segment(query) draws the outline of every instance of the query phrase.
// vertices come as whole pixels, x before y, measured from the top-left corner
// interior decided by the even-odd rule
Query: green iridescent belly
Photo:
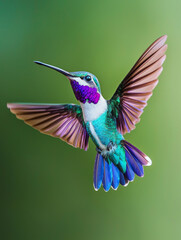
[[[116,125],[116,121],[110,117],[109,116],[107,111],[100,116],[100,117],[93,121],[89,122],[86,123],[86,127],[89,134],[91,138],[97,147],[101,148],[105,148],[110,142],[111,141],[116,144],[119,144],[123,137],[117,130]]]

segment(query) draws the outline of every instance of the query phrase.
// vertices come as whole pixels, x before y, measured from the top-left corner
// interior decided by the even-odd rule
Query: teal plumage
[[[92,74],[88,72],[68,72],[62,69],[40,62],[36,63],[53,69],[65,75],[69,80],[76,98],[80,102],[80,106],[73,104],[20,104],[16,103],[8,104],[8,108],[20,119],[24,120],[28,124],[43,133],[62,139],[72,146],[87,150],[89,135],[96,146],[97,153],[94,168],[94,187],[96,191],[103,185],[104,191],[109,191],[110,187],[116,190],[119,185],[127,186],[129,182],[133,181],[136,175],[143,177],[144,173],[143,166],[148,166],[152,163],[149,157],[124,139],[124,135],[135,128],[135,124],[139,122],[143,110],[152,94],[152,92],[158,82],[158,78],[162,70],[162,65],[166,57],[165,54],[167,47],[165,43],[167,36],[162,36],[153,43],[142,55],[118,87],[113,96],[109,101],[105,100],[102,95],[98,79]]]
[[[116,121],[110,115],[108,111],[106,111],[99,117],[91,122],[102,144],[107,146],[108,145],[110,141],[114,141],[114,143],[118,144],[123,138],[123,137],[118,131],[116,127]],[[90,130],[90,124],[89,120],[86,124],[86,128],[93,141],[98,148],[99,146],[94,137],[91,133]]]

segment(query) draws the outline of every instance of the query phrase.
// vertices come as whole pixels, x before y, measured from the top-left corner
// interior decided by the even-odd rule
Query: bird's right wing
[[[86,130],[86,127],[83,119],[82,110],[79,105],[69,104],[33,104],[21,103],[23,104],[15,103],[10,103],[6,105],[10,110],[10,111],[16,115],[16,117],[22,120],[29,125],[43,133],[55,137],[59,138],[71,145],[75,147],[78,147],[82,149],[87,150],[88,146],[88,142],[89,136]]]
[[[162,65],[166,57],[165,53],[168,46],[165,43],[167,36],[165,35],[156,40],[142,55],[138,60],[133,67],[120,84],[117,89],[113,96],[109,102],[109,105],[113,111],[113,115],[116,119],[117,124],[117,128],[123,135],[128,132],[135,128],[135,124],[140,121],[140,116],[142,113],[144,108],[147,104],[148,99],[151,97],[153,89],[154,89],[158,82],[158,78],[162,70]]]

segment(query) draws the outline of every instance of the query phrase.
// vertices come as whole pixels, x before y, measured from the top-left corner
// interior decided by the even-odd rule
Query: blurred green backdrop
[[[180,14],[181,4],[178,0],[126,1],[117,1],[95,0],[87,1],[79,0],[25,1],[21,0],[11,1],[4,1],[0,0],[0,29],[1,33],[0,42],[0,87],[1,107],[0,118],[1,136],[0,140],[1,178],[2,239],[22,240],[71,239],[92,239],[96,240],[121,239],[178,239],[181,234],[181,197],[180,184],[181,180],[180,171],[181,166],[180,155],[180,123],[181,119],[180,104],[181,99],[180,95],[181,83],[180,75],[181,53],[181,45]],[[66,78],[51,70],[34,65],[33,60],[40,60],[63,68],[69,71],[86,70],[95,74],[101,82],[102,91],[105,98],[109,99],[120,82],[146,48],[157,38],[164,34],[168,34],[168,44],[167,59],[157,87],[145,110],[141,121],[133,132],[126,135],[126,139],[150,156],[153,162],[152,166],[145,169],[145,179],[136,178],[134,182],[129,184],[127,188],[119,187],[117,191],[110,190],[107,194],[102,189],[96,193],[93,188],[93,166],[96,153],[95,148],[91,141],[88,152],[73,148],[60,140],[41,134],[15,118],[6,107],[6,102],[34,102],[67,103],[76,102],[71,88]]]

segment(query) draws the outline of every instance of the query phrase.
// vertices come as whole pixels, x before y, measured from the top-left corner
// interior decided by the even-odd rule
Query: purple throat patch
[[[77,81],[73,80],[72,79],[71,84],[72,87],[77,100],[78,100],[83,103],[86,103],[86,100],[90,103],[98,104],[96,103],[98,102],[100,97],[100,93],[97,92],[97,88],[92,88],[87,86],[79,85],[79,83]]]

